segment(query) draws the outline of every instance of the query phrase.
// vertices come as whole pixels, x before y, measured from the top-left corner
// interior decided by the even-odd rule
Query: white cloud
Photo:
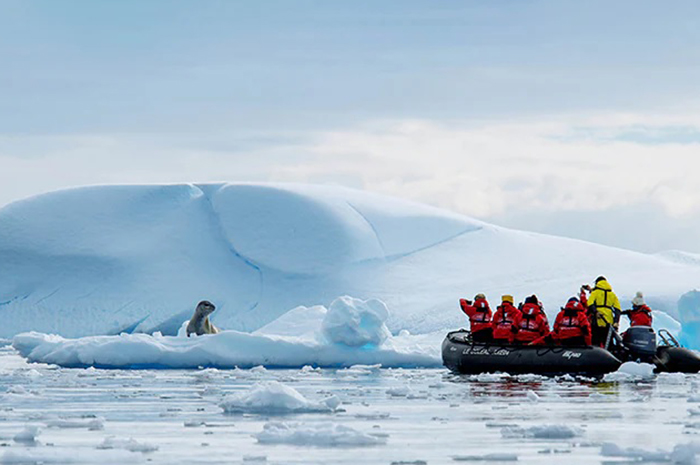
[[[661,205],[670,214],[678,216],[700,212],[700,185],[689,175],[700,170],[700,143],[674,143],[652,144],[614,139],[615,135],[625,133],[631,125],[643,124],[652,131],[663,131],[664,125],[675,124],[697,127],[700,135],[700,119],[693,117],[687,119],[651,117],[647,120],[637,114],[602,118],[570,118],[564,121],[464,124],[441,125],[422,121],[383,123],[358,128],[321,134],[309,148],[317,157],[304,163],[285,168],[286,177],[298,180],[313,179],[338,170],[361,179],[364,188],[431,203],[467,214],[481,216],[500,215],[512,209],[541,209],[551,211],[584,210],[603,210],[644,201]],[[576,127],[591,127],[587,138],[570,138]],[[606,133],[604,138],[593,137],[597,133]]]
[[[536,121],[471,121],[438,123],[424,120],[378,121],[340,130],[315,133],[274,135],[255,144],[237,144],[238,138],[224,134],[190,136],[146,135],[0,137],[0,205],[28,195],[74,185],[112,183],[236,181],[278,181],[333,182],[424,202],[482,218],[506,218],[511,214],[530,211],[554,215],[563,212],[603,212],[633,206],[660,207],[669,217],[681,219],[700,213],[700,184],[695,179],[700,170],[700,115],[654,115],[624,114],[616,115],[565,117]],[[672,142],[680,127],[685,137],[679,142]],[[639,141],[627,136],[632,132],[643,140]]]

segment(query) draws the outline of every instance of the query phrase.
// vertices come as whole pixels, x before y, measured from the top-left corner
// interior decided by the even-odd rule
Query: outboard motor
[[[648,326],[635,326],[630,328],[623,334],[623,344],[630,351],[629,356],[631,360],[650,361],[656,354],[656,335],[653,329]]]

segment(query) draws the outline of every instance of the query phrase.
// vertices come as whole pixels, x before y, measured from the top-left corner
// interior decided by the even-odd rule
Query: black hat
[[[607,279],[603,276],[602,275],[597,278],[596,278],[595,282],[596,284],[601,281],[607,281]]]

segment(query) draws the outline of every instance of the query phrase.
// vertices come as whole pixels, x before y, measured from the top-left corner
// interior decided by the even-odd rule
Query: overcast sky
[[[429,203],[506,226],[570,236],[650,252],[672,249],[700,252],[700,96],[700,1],[535,1],[519,0],[461,1],[232,1],[122,0],[117,2],[0,0],[0,206],[27,196],[68,186],[108,183],[238,181],[292,181],[341,184]]]

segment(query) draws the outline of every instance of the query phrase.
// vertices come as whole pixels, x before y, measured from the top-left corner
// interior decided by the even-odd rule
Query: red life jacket
[[[652,326],[652,318],[651,309],[646,305],[642,305],[640,306],[634,306],[632,310],[629,311],[628,315],[630,319],[630,326]]]
[[[536,304],[532,303],[527,303],[523,305],[521,318],[518,324],[518,331],[515,340],[519,342],[531,342],[549,334],[549,328],[545,318],[542,314],[541,308]]]
[[[580,302],[570,301],[559,313],[555,320],[553,333],[556,340],[563,340],[578,337],[584,337],[587,345],[591,345],[591,330],[590,323],[586,315],[584,307]]]
[[[474,305],[469,305],[465,299],[460,299],[460,305],[464,313],[469,317],[470,323],[470,328],[472,332],[477,332],[481,330],[491,328],[491,318],[492,314],[488,302],[484,299],[477,299],[474,303]]]
[[[505,302],[500,306],[497,309],[492,321],[493,333],[493,339],[506,340],[512,343],[515,333],[518,331],[517,326],[520,320],[520,311],[510,303]]]

